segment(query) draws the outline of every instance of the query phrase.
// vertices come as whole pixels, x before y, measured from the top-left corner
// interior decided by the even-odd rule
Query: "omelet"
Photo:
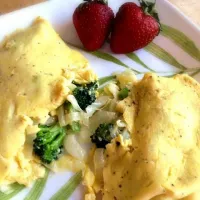
[[[22,30],[18,30],[12,34],[6,37],[0,46],[0,91],[1,95],[0,100],[0,177],[0,185],[16,182],[21,184],[28,185],[34,180],[44,176],[44,169],[34,156],[32,150],[32,140],[28,139],[28,134],[30,134],[30,130],[35,130],[34,127],[36,122],[44,121],[48,116],[48,114],[60,106],[71,92],[69,87],[73,80],[79,83],[85,83],[94,81],[97,77],[93,70],[89,66],[88,61],[79,53],[73,50],[66,45],[48,22],[44,19],[38,18],[34,22],[29,28]]]
[[[118,108],[124,115],[124,118],[127,123],[131,123],[130,132],[131,130],[131,138],[125,141],[120,135],[106,146],[105,157],[106,161],[103,171],[103,181],[104,185],[102,188],[103,200],[179,200],[200,200],[200,117],[200,84],[187,75],[177,75],[171,78],[160,77],[151,73],[147,73],[141,81],[137,81],[134,85],[131,93],[128,98],[119,103]],[[132,109],[126,109],[128,105]]]

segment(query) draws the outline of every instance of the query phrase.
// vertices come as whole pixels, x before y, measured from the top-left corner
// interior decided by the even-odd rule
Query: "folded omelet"
[[[6,184],[16,182],[23,184],[28,185],[34,180],[44,175],[44,168],[36,162],[32,152],[32,140],[28,141],[26,136],[31,129],[33,130],[35,122],[39,123],[48,117],[49,112],[53,111],[61,105],[66,100],[67,96],[70,92],[69,86],[74,79],[77,83],[86,83],[96,80],[96,76],[88,65],[88,61],[79,53],[69,48],[61,39],[48,22],[38,17],[29,29],[19,30],[4,39],[0,47],[0,94],[1,92],[0,104],[0,184]]]
[[[131,139],[125,140],[120,136],[113,140],[112,143],[107,145],[105,154],[106,162],[103,172],[104,184],[102,191],[103,196],[103,200],[175,200],[179,199],[186,200],[200,200],[200,104],[200,85],[193,79],[186,75],[177,75],[172,78],[166,78],[160,77],[154,74],[147,73],[141,81],[136,82],[133,87],[131,95],[118,104],[118,110],[123,112],[124,118],[127,123],[131,124],[129,130],[131,130]]]

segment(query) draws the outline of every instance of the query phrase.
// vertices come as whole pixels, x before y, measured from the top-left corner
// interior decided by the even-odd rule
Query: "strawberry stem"
[[[160,27],[160,31],[161,30],[161,26],[158,13],[155,6],[156,6],[156,0],[139,0],[141,8],[142,8],[145,14],[150,15],[155,18],[158,23]]]
[[[108,0],[84,0],[82,1],[90,2],[94,2],[99,3],[104,5],[108,5]]]

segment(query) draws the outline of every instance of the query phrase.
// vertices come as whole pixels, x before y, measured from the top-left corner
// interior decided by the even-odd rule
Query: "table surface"
[[[199,25],[200,25],[200,0],[168,0],[175,5],[187,15],[189,16],[191,20],[192,20]]]
[[[199,25],[200,25],[200,0],[168,0],[171,2],[181,9],[184,13],[190,17],[191,19],[192,20]],[[45,1],[46,0],[0,0],[0,13],[4,13],[8,12],[25,7],[29,5],[33,5],[33,4]],[[158,0],[156,1],[161,1],[159,0]]]

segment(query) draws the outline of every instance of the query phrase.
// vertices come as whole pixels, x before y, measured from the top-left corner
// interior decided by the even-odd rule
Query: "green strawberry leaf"
[[[161,25],[158,13],[155,6],[156,6],[156,0],[139,0],[140,5],[143,10],[145,14],[150,15],[157,21],[160,27],[160,31],[161,29]]]

